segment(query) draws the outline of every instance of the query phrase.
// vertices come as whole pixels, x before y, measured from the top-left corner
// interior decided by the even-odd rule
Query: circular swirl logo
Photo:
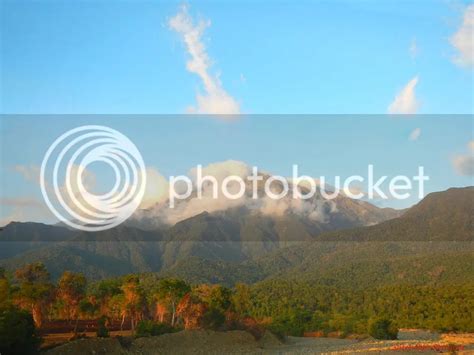
[[[146,182],[146,173],[144,161],[139,151],[132,141],[121,133],[109,127],[92,125],[78,127],[66,132],[56,139],[45,154],[41,167],[40,176],[41,190],[45,201],[50,210],[60,221],[73,228],[86,231],[99,231],[112,228],[120,224],[133,214],[141,202],[145,192]],[[87,169],[92,163],[103,163],[112,169],[115,180],[113,186],[108,192],[101,194],[95,194],[89,191],[91,187],[83,181],[91,178],[90,173]]]

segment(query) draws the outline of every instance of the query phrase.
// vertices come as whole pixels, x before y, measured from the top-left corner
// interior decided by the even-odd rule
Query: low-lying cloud
[[[274,199],[264,195],[264,191],[259,191],[257,199],[252,198],[252,190],[250,182],[246,187],[246,192],[241,198],[229,199],[220,192],[217,197],[213,195],[214,186],[221,186],[224,179],[229,176],[238,176],[245,180],[251,174],[251,168],[244,162],[232,160],[214,163],[202,168],[202,176],[211,176],[216,179],[217,185],[207,181],[202,184],[202,197],[192,194],[188,199],[179,200],[173,208],[169,208],[169,199],[157,198],[157,202],[146,210],[138,211],[135,215],[135,219],[145,219],[156,226],[163,224],[173,224],[204,212],[212,213],[235,208],[245,208],[265,215],[282,216],[291,212],[313,220],[324,222],[327,217],[326,211],[336,211],[336,206],[334,201],[325,200],[316,195],[314,199],[293,199],[290,193],[286,197],[279,199]],[[195,192],[197,179],[196,169],[194,168],[189,171],[188,175],[192,181]],[[170,188],[169,183],[164,179],[159,178],[161,186],[157,190],[164,191]],[[230,184],[229,188],[230,192],[235,193],[237,187]],[[145,197],[152,202],[154,196]]]
[[[467,144],[468,154],[459,155],[455,156],[452,161],[455,170],[459,175],[468,176],[474,176],[474,139]]]

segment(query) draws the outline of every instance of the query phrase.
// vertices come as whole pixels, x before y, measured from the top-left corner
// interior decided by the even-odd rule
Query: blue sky
[[[274,1],[199,1],[190,3],[191,15],[211,20],[211,26],[206,29],[203,40],[225,87],[240,103],[244,113],[384,113],[396,93],[415,75],[419,75],[418,96],[422,103],[419,113],[472,113],[473,71],[461,70],[450,61],[456,52],[448,41],[458,28],[462,19],[463,4],[432,0],[428,1],[307,1],[294,2]],[[187,56],[176,34],[168,29],[167,20],[177,13],[180,3],[171,1],[2,1],[2,113],[182,113],[193,101],[200,84],[198,79],[184,69]],[[408,49],[414,39],[418,48],[418,55],[413,59]]]
[[[457,156],[472,164],[472,150],[467,146],[473,139],[474,80],[472,62],[472,50],[462,53],[463,47],[453,45],[453,37],[463,26],[470,2],[428,1],[275,1],[193,1],[174,29],[169,21],[182,11],[180,1],[2,1],[1,28],[2,33],[0,107],[2,114],[108,114],[104,116],[2,117],[0,131],[2,155],[0,222],[9,218],[40,219],[41,197],[37,183],[24,177],[40,164],[44,153],[53,140],[66,130],[82,124],[104,124],[119,130],[131,138],[140,149],[147,165],[166,175],[185,173],[193,166],[231,159],[244,161],[282,175],[290,175],[291,164],[298,163],[305,174],[320,176],[363,174],[368,163],[375,163],[381,174],[415,174],[417,165],[425,165],[431,177],[427,191],[437,191],[453,186],[473,185],[472,175],[462,174],[452,166]],[[188,71],[185,64],[190,60],[190,47],[181,41],[189,23],[192,30],[203,20],[202,33],[194,44],[204,46],[205,74]],[[229,100],[242,115],[233,120],[171,115],[212,107],[220,99]],[[387,116],[391,103],[397,113],[415,113],[428,116]],[[207,92],[202,80],[206,74],[218,88]],[[381,204],[405,207],[417,201],[412,199],[401,203],[386,201]],[[346,116],[325,115],[313,118],[296,115],[305,114],[350,114]],[[422,133],[414,139],[408,139],[416,128]],[[164,116],[135,116],[138,114],[169,114]],[[208,106],[199,104],[199,94],[207,102]],[[112,114],[128,114],[118,118]],[[356,116],[352,114],[381,114]]]

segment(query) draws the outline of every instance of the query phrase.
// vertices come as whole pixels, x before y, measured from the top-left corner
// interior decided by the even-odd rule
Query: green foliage
[[[35,354],[39,352],[39,346],[41,342],[41,338],[37,335],[32,316],[27,312],[11,306],[0,310],[0,353],[6,355]]]
[[[172,316],[171,325],[174,326],[175,324],[176,308],[178,303],[184,295],[190,292],[191,288],[185,281],[177,279],[171,278],[159,280],[158,286],[155,292],[155,298],[160,302],[167,304],[171,309]]]
[[[383,318],[376,318],[369,321],[368,331],[370,335],[376,339],[388,340],[392,340],[397,338],[398,330],[395,326],[389,319]]]
[[[44,264],[40,262],[28,264],[21,268],[15,271],[15,275],[17,279],[21,282],[26,283],[45,283],[49,281],[50,277],[49,273],[46,268]]]
[[[232,307],[234,311],[243,316],[247,316],[250,309],[251,303],[251,289],[247,284],[239,283],[235,285],[231,298]]]
[[[296,336],[302,336],[307,327],[307,324],[311,321],[311,316],[310,312],[303,309],[298,308],[286,309],[282,314],[275,317],[270,328],[273,332],[278,333],[282,333],[287,335]]]
[[[15,302],[23,308],[31,311],[36,326],[41,327],[46,306],[51,303],[54,292],[54,286],[49,281],[49,274],[43,263],[35,263],[33,264],[29,264],[17,270],[15,275],[20,284],[19,288],[15,294],[14,293]]]
[[[200,284],[192,287],[184,281],[177,279],[161,279],[156,275],[129,275],[119,278],[97,282],[86,289],[87,280],[80,274],[66,273],[56,288],[49,281],[49,274],[42,264],[33,264],[18,270],[16,274],[18,283],[11,286],[0,270],[0,291],[4,279],[4,301],[6,305],[15,303],[32,314],[36,325],[40,328],[41,320],[46,314],[53,319],[64,319],[63,315],[68,306],[74,306],[76,320],[82,317],[89,319],[103,315],[126,326],[136,327],[137,336],[155,335],[173,331],[176,324],[192,324],[192,316],[199,317],[197,325],[209,329],[223,329],[233,322],[238,324],[248,317],[269,323],[269,329],[277,334],[301,336],[305,332],[320,332],[324,334],[337,331],[342,336],[353,334],[370,334],[378,338],[393,338],[396,334],[395,324],[401,328],[421,328],[439,331],[451,331],[474,332],[474,325],[471,314],[474,307],[474,283],[436,283],[424,285],[396,283],[379,286],[376,282],[373,287],[349,288],[309,282],[296,276],[292,279],[270,279],[250,286],[239,283],[232,289],[219,285]],[[107,336],[104,317],[99,325],[98,336]],[[186,294],[192,301],[188,308],[183,298]],[[147,319],[160,319],[170,325],[148,321]],[[366,269],[365,273],[377,275],[376,270]],[[324,247],[331,249],[331,242]],[[51,304],[54,295],[57,299]]]
[[[120,289],[121,283],[120,279],[114,278],[110,278],[112,279],[107,279],[101,280],[95,283],[90,285],[89,294],[99,299],[103,299],[118,294],[122,291]]]
[[[157,290],[157,294],[159,298],[165,299],[176,300],[181,298],[190,291],[190,287],[185,281],[178,279],[171,278],[167,278],[159,281]]]
[[[74,301],[75,303],[79,303],[78,299],[79,300],[83,298],[85,294],[86,290],[87,281],[84,275],[80,273],[74,273],[69,271],[65,271],[61,277],[58,283],[58,289],[59,293],[63,295],[66,299]]]
[[[4,269],[0,267],[0,307],[3,307],[7,306],[10,300],[10,283],[6,276],[5,271]]]
[[[27,243],[29,252],[12,248],[15,243],[6,243],[0,250],[3,265],[13,269],[27,262],[43,261],[56,279],[66,268],[86,273],[92,280],[133,272],[155,271],[162,277],[177,277],[194,284],[209,283],[231,286],[238,282],[254,283],[272,277],[296,279],[328,286],[353,287],[365,288],[392,284],[396,282],[408,284],[461,283],[472,280],[474,265],[472,261],[473,245],[459,241],[473,241],[472,216],[474,193],[473,187],[454,189],[429,195],[420,203],[404,212],[402,216],[377,224],[373,223],[399,215],[400,213],[348,200],[338,206],[338,210],[324,223],[307,220],[294,215],[275,219],[260,215],[248,214],[240,209],[211,214],[205,213],[185,220],[165,230],[149,232],[133,228],[116,228],[95,234],[81,233],[73,238],[85,243],[69,242],[74,233],[64,228],[27,223],[17,223],[7,226],[2,232],[2,239],[16,240],[33,235],[41,239],[51,236],[66,242],[38,248],[38,243]],[[162,243],[157,240],[188,241],[185,243]],[[344,243],[348,240],[354,240],[359,243]],[[117,243],[103,243],[108,240]]]
[[[207,287],[201,287],[201,292],[199,292],[199,286],[197,290],[200,299],[207,304],[209,308],[214,309],[223,313],[230,307],[231,303],[231,297],[232,293],[230,289],[220,285],[214,285]]]
[[[58,282],[57,293],[58,298],[63,301],[69,317],[71,319],[77,319],[81,311],[88,313],[92,311],[87,304],[83,303],[86,292],[87,280],[83,274],[65,271]]]
[[[438,331],[459,331],[470,332],[474,331],[474,323],[471,316],[471,311],[474,307],[474,283],[460,285],[430,286],[401,285],[370,288],[362,290],[344,289],[338,287],[318,286],[305,282],[278,280],[270,280],[252,286],[250,315],[256,318],[271,317],[273,330],[292,335],[299,335],[303,332],[320,331],[324,333],[339,331],[346,334],[353,333],[364,334],[368,329],[368,319],[384,316],[402,328],[420,328]]]
[[[82,299],[79,303],[78,309],[79,307],[79,312],[83,315],[91,317],[97,312],[98,306],[95,304],[86,299]]]
[[[135,336],[138,337],[156,336],[161,335],[167,333],[173,333],[179,330],[167,324],[154,322],[150,320],[141,320],[137,325],[135,331]]]

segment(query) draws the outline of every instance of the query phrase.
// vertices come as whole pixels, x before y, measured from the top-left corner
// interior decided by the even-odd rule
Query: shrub
[[[391,321],[385,318],[379,318],[369,321],[368,331],[371,336],[377,339],[388,340],[397,338],[398,330]]]
[[[210,308],[203,316],[201,323],[201,324],[204,329],[208,329],[217,330],[222,327],[225,321],[225,317],[224,313],[219,310],[215,308]]]
[[[167,324],[154,322],[150,320],[141,320],[137,325],[135,331],[135,336],[138,337],[156,336],[161,335],[167,333],[173,333],[179,330]]]
[[[0,354],[34,354],[38,353],[41,339],[37,334],[31,314],[26,311],[20,310],[15,307],[11,306],[0,310]]]
[[[98,322],[97,337],[101,338],[105,338],[109,337],[109,332],[106,326],[106,322],[107,318],[104,316],[98,320]]]

